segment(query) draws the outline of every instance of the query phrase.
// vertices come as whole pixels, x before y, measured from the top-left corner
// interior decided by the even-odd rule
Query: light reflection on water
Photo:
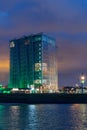
[[[53,104],[35,105],[17,104],[0,104],[0,130],[87,130],[87,105],[85,104]]]

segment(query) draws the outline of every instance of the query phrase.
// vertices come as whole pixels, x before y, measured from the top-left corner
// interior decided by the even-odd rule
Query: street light
[[[82,73],[80,77],[81,86],[82,90],[82,94],[83,92],[83,91],[85,80],[85,75]]]

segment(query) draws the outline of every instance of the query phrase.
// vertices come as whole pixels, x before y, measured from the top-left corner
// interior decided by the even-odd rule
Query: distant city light
[[[85,80],[85,76],[81,76],[81,80]]]
[[[83,83],[84,85],[85,81],[85,76],[82,72],[80,79],[81,83]]]
[[[85,79],[85,75],[82,73],[80,77],[81,86],[82,90],[82,93],[84,93],[84,87]]]

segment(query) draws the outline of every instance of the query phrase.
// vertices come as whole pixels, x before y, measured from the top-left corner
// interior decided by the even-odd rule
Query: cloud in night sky
[[[46,32],[47,34],[52,36],[56,38],[57,43],[58,47],[58,59],[59,79],[59,84],[60,86],[65,85],[75,85],[77,79],[82,71],[87,75],[87,63],[86,59],[87,51],[87,6],[87,0],[35,0],[8,0],[8,3],[4,0],[0,2],[0,71],[3,75],[0,75],[0,81],[4,83],[5,82],[7,83],[8,79],[9,67],[9,40],[20,37],[24,35],[28,35],[33,33]]]

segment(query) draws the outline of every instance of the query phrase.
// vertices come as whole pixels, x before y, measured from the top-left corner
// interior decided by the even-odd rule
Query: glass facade
[[[26,88],[30,86],[34,86],[36,88],[40,88],[41,86],[43,87],[52,89],[54,91],[58,89],[58,80],[57,82],[58,77],[57,66],[56,49],[56,43],[55,39],[51,38],[46,35],[42,33],[34,35],[32,35],[24,37],[19,39],[15,39],[10,41],[10,87],[13,88]]]

